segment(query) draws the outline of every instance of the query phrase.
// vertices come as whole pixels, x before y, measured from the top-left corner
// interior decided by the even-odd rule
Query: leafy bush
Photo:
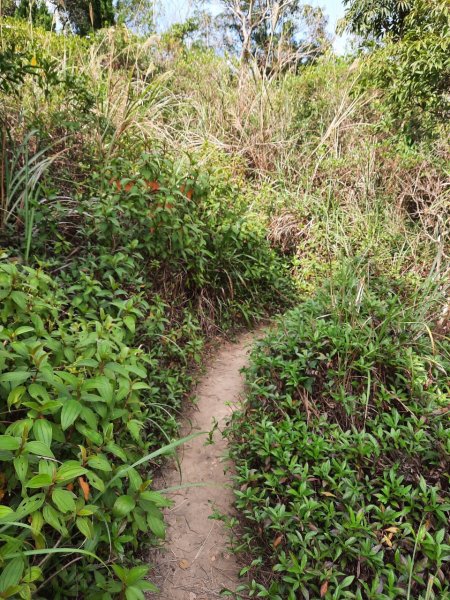
[[[285,265],[266,241],[264,228],[256,221],[251,221],[233,186],[214,170],[198,169],[193,157],[189,162],[176,160],[156,150],[152,152],[142,152],[133,159],[124,157],[110,162],[86,183],[87,191],[79,202],[74,216],[73,206],[50,204],[40,208],[39,235],[39,252],[59,261],[74,251],[79,255],[70,268],[69,279],[76,279],[80,269],[108,288],[140,291],[147,297],[160,293],[167,305],[173,308],[182,306],[194,313],[205,330],[228,325],[237,320],[248,322],[261,313],[289,303],[292,299],[292,291]],[[88,294],[90,302],[98,302],[99,297]],[[68,229],[63,236],[58,220]]]
[[[230,431],[232,455],[237,465],[237,506],[246,520],[241,549],[249,549],[254,560],[244,571],[255,569],[259,577],[250,585],[250,595],[275,599],[314,598],[345,599],[446,598],[450,595],[449,576],[450,540],[448,521],[450,511],[448,462],[450,453],[448,372],[450,367],[449,340],[434,333],[425,323],[425,309],[433,310],[431,299],[426,306],[407,302],[407,291],[402,283],[377,276],[366,281],[351,270],[316,293],[315,297],[288,313],[255,349],[247,375],[249,395],[241,411],[234,415]]]
[[[3,573],[0,577],[0,596],[41,597],[52,589],[56,597],[108,598],[123,588],[108,570],[99,568],[97,555],[105,561],[124,559],[127,546],[137,547],[137,535],[151,534],[154,538],[164,538],[164,526],[160,509],[167,501],[150,488],[151,480],[136,469],[133,463],[147,461],[149,452],[161,437],[162,423],[167,421],[167,410],[162,403],[157,361],[142,350],[130,346],[135,319],[143,316],[128,303],[119,308],[115,317],[101,309],[97,318],[63,318],[67,309],[54,281],[41,271],[5,263],[0,266],[1,312],[0,398],[4,419],[0,427],[1,493],[5,505],[1,506],[1,556]],[[142,598],[142,590],[154,588],[142,579],[148,568],[131,571],[117,567],[115,573],[127,589],[127,598]],[[70,559],[62,566],[49,559],[57,547],[66,549]],[[171,386],[166,372],[164,385]]]
[[[401,40],[396,42],[392,40],[369,57],[363,68],[364,77],[366,85],[382,89],[388,121],[392,119],[395,127],[399,127],[411,141],[416,141],[427,135],[436,135],[439,130],[438,126],[447,123],[450,113],[448,90],[450,79],[450,46],[449,42],[450,10],[447,2],[440,0],[415,0],[409,7],[403,26],[404,30]]]

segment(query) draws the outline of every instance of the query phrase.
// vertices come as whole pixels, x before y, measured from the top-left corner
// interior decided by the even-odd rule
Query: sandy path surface
[[[238,583],[239,564],[233,554],[228,551],[229,537],[223,522],[209,518],[215,510],[226,515],[233,515],[233,494],[230,484],[232,466],[223,460],[227,444],[217,429],[214,434],[214,445],[205,445],[208,436],[200,436],[183,445],[179,453],[182,484],[207,483],[206,487],[192,487],[179,490],[168,494],[175,504],[166,511],[167,536],[164,548],[151,553],[150,560],[153,567],[151,579],[159,588],[161,594],[152,594],[147,597],[157,600],[208,600],[221,597],[219,592],[225,588],[234,591]],[[211,359],[206,372],[196,389],[197,407],[182,427],[181,436],[197,431],[210,431],[215,420],[221,430],[243,390],[244,380],[240,371],[247,363],[248,355],[254,334],[245,334],[235,343],[225,343]],[[157,486],[165,488],[180,485],[180,473],[175,463],[166,468]]]

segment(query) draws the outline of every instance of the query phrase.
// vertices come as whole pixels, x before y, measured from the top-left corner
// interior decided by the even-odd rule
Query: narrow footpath
[[[157,487],[168,488],[182,484],[203,483],[205,487],[188,487],[169,493],[174,505],[166,511],[167,533],[166,543],[162,549],[152,552],[149,560],[152,565],[152,580],[159,588],[161,594],[151,594],[149,598],[157,600],[210,600],[221,597],[220,592],[224,589],[235,590],[238,583],[238,574],[240,567],[236,558],[229,550],[229,535],[222,521],[210,518],[214,512],[229,516],[233,514],[233,493],[231,488],[232,466],[223,460],[226,450],[226,441],[220,433],[243,391],[244,381],[240,370],[246,365],[254,334],[244,334],[236,343],[226,342],[212,358],[205,374],[196,389],[197,406],[187,418],[181,430],[181,437],[197,431],[210,431],[216,421],[219,427],[214,433],[213,444],[207,444],[209,436],[199,436],[181,447],[179,454],[181,473],[175,462],[167,466]]]

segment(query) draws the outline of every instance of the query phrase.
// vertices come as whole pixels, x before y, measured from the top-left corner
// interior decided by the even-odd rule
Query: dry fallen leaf
[[[321,598],[325,597],[326,594],[328,590],[328,581],[326,581],[321,585],[320,590],[320,596]]]
[[[184,570],[188,569],[190,565],[189,566],[189,562],[185,559],[183,559],[179,561],[179,567]]]
[[[273,547],[276,548],[282,542],[283,536],[284,535],[280,535],[274,540],[273,545]]]

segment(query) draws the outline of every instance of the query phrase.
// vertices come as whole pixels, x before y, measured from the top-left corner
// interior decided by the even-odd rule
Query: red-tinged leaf
[[[156,181],[148,181],[146,182],[147,188],[151,191],[158,191],[160,187],[158,182]]]
[[[326,581],[321,585],[320,590],[320,597],[323,598],[324,598],[328,590],[328,581]]]

